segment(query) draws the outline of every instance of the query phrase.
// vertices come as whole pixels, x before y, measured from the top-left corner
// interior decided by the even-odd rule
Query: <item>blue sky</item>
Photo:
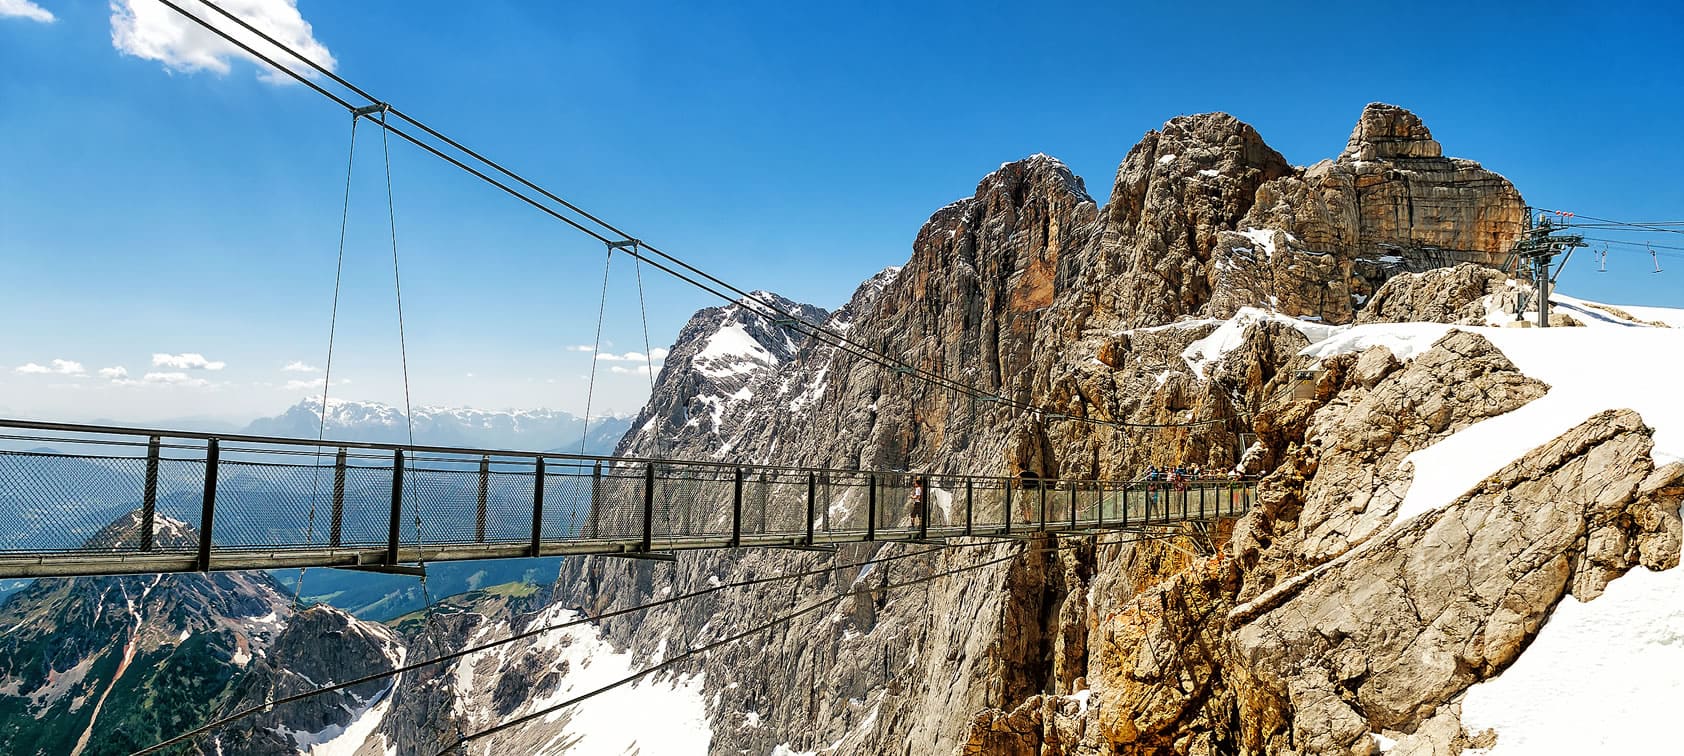
[[[1450,154],[1476,159],[1513,180],[1531,204],[1626,220],[1684,220],[1682,14],[1674,3],[1531,6],[1523,13],[1462,3],[1398,8],[1364,4],[1078,4],[330,2],[302,0],[293,31],[333,56],[339,73],[637,235],[737,284],[835,307],[871,272],[906,260],[918,225],[1001,163],[1041,151],[1065,159],[1103,203],[1119,161],[1144,132],[1179,114],[1223,109],[1249,122],[1295,164],[1337,155],[1365,102],[1392,101],[1420,113]],[[291,405],[320,374],[282,368],[323,365],[350,117],[303,87],[267,81],[252,64],[170,36],[139,1],[127,39],[121,32],[128,3],[0,0],[0,323],[0,414],[139,422],[193,416],[243,420]],[[404,144],[391,145],[412,386],[417,404],[582,409],[588,355],[568,348],[591,342],[602,269],[602,247]],[[379,132],[360,130],[335,361],[334,397],[402,401]],[[1684,250],[1654,274],[1648,255],[1616,248],[1604,273],[1577,257],[1560,281],[1567,293],[1614,303],[1684,306]],[[646,271],[652,344],[662,346],[709,296]],[[643,348],[631,268],[615,267],[606,337],[618,355]],[[634,411],[648,379],[631,371],[604,373],[596,407]],[[285,20],[288,0],[229,2]],[[1684,234],[1654,234],[1652,241],[1684,249]]]

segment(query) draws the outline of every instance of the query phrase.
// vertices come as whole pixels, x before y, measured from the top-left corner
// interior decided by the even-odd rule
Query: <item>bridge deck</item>
[[[333,441],[0,420],[0,548],[0,577],[99,575],[317,566],[383,568],[421,562],[583,554],[645,555],[729,547],[808,547],[867,541],[929,540],[966,536],[1015,536],[1034,532],[1126,529],[1237,516],[1248,510],[1255,493],[1253,481],[1193,481],[1178,485],[1135,481],[1049,480],[1028,484],[1005,478],[622,458],[553,453]],[[927,494],[919,501],[912,491],[921,478]]]

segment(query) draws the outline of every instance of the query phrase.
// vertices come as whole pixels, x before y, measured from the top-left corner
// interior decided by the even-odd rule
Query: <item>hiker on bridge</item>
[[[914,475],[908,503],[910,510],[909,520],[914,528],[923,527],[923,515],[926,493],[926,481],[923,475]]]

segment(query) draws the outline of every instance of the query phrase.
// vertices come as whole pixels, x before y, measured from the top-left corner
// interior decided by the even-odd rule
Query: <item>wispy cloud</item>
[[[112,46],[123,54],[161,62],[168,70],[189,73],[207,70],[225,76],[233,59],[250,60],[263,69],[258,78],[276,84],[292,81],[284,72],[273,69],[208,30],[154,0],[110,0]],[[220,6],[327,69],[335,70],[337,62],[327,47],[314,38],[312,26],[303,19],[294,0],[223,0]],[[285,53],[195,0],[177,0],[178,5],[273,60],[312,77],[315,73]]]
[[[319,372],[320,368],[305,363],[301,361],[292,361],[285,365],[281,370],[285,372],[291,372],[310,373]]]
[[[77,376],[86,374],[84,366],[79,362],[61,359],[54,359],[46,366],[31,362],[15,368],[14,372],[21,374],[48,374]]]
[[[297,379],[288,380],[281,386],[281,390],[292,391],[308,389],[314,392],[322,391],[324,378],[319,378]],[[345,385],[351,383],[351,379],[346,378],[332,381],[332,385]]]
[[[208,387],[211,383],[206,379],[194,377],[184,372],[148,372],[142,378],[140,382],[145,384],[179,386],[194,388]]]
[[[179,370],[207,370],[214,371],[223,369],[227,364],[222,361],[209,361],[202,354],[196,353],[169,354],[163,353],[153,353],[152,358],[152,365],[156,367],[164,367]]]
[[[610,352],[600,352],[595,355],[599,361],[616,362],[643,362],[652,361],[656,363],[661,363],[670,352],[664,348],[653,348],[647,356],[643,352],[631,351],[621,354],[617,354]],[[569,351],[591,353],[594,349],[587,345],[568,346]]]
[[[45,23],[53,23],[56,19],[52,13],[28,0],[0,0],[0,17],[12,17]]]
[[[650,371],[650,366],[646,365],[640,365],[633,367],[627,367],[615,365],[610,367],[610,372],[618,374],[635,374],[648,375]]]

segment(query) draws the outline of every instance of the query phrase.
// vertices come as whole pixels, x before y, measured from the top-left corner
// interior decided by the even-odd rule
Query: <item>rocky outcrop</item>
[[[1391,372],[1396,363],[1385,346],[1376,346],[1354,359],[1347,357],[1353,384],[1319,412],[1305,431],[1303,444],[1287,459],[1286,466],[1298,473],[1311,472],[1317,484],[1303,489],[1296,556],[1312,565],[1343,553],[1391,523],[1414,475],[1403,465],[1407,456],[1475,423],[1508,412],[1546,393],[1548,386],[1524,376],[1483,337],[1454,330],[1402,369]]]
[[[1281,723],[1279,730],[1247,733],[1246,749],[1274,753],[1355,753],[1367,750],[1370,731],[1413,731],[1472,683],[1493,676],[1514,660],[1564,594],[1593,598],[1607,582],[1637,564],[1663,570],[1677,565],[1679,541],[1676,497],[1656,497],[1654,492],[1684,485],[1684,465],[1656,470],[1649,458],[1650,432],[1633,412],[1604,412],[1503,469],[1460,500],[1416,519],[1229,612],[1234,669],[1241,679],[1242,716],[1260,714],[1247,708],[1290,710],[1289,726],[1278,713],[1257,718]]]
[[[294,614],[266,653],[256,659],[239,681],[237,691],[222,708],[222,716],[323,686],[390,671],[403,662],[405,650],[397,635],[383,625],[362,622],[340,610],[318,605]],[[396,681],[389,678],[373,680],[255,714],[247,724],[216,736],[216,749],[253,754],[293,754],[333,739],[392,693]]]
[[[1325,161],[1261,187],[1242,227],[1258,229],[1246,239],[1228,238],[1229,266],[1246,271],[1245,258],[1267,260],[1265,281],[1300,298],[1289,311],[1345,323],[1390,276],[1468,262],[1499,266],[1526,227],[1525,203],[1509,181],[1469,160],[1447,157],[1417,115],[1396,106],[1377,103],[1366,106],[1343,153],[1336,160]]]
[[[1517,312],[1517,300],[1523,293],[1529,297],[1533,287],[1509,279],[1502,272],[1482,265],[1463,263],[1452,267],[1429,270],[1416,275],[1395,276],[1381,286],[1357,317],[1357,323],[1400,322],[1429,322],[1486,325],[1489,312],[1510,314]]]

